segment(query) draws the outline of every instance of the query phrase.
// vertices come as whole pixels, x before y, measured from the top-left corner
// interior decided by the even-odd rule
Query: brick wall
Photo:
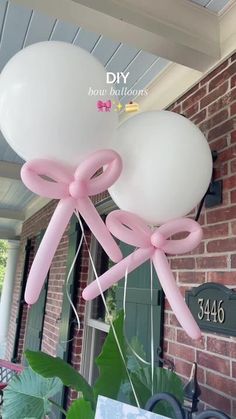
[[[171,266],[176,276],[177,281],[183,293],[188,289],[205,282],[212,281],[223,284],[231,288],[235,287],[236,279],[236,53],[213,71],[169,108],[171,110],[183,114],[194,122],[202,131],[206,137],[212,150],[217,150],[219,154],[216,164],[216,179],[223,179],[223,204],[211,209],[203,210],[200,220],[204,234],[203,241],[195,251],[188,255],[170,258]],[[197,360],[199,367],[199,380],[201,384],[202,394],[201,399],[208,405],[221,409],[236,418],[236,338],[227,337],[204,333],[201,341],[194,343],[179,326],[174,316],[166,303],[165,324],[165,356],[174,360],[177,372],[183,377],[189,377],[192,362]]]

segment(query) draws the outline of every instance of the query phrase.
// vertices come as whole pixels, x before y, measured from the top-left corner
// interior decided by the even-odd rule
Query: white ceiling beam
[[[25,215],[23,211],[14,210],[10,209],[6,209],[0,208],[0,220],[1,218],[4,219],[13,220],[24,221],[25,219]]]
[[[186,0],[138,0],[101,0],[97,1],[91,0],[13,0],[13,2],[24,5],[54,17],[73,23],[86,29],[106,36],[117,41],[130,44],[170,60],[200,71],[204,71],[215,62],[220,56],[219,29],[219,21],[217,15]]]
[[[21,180],[20,172],[21,170],[22,165],[20,164],[0,160],[0,178],[6,178],[14,180]]]
[[[17,234],[15,230],[9,229],[1,229],[0,227],[0,239],[5,240],[10,240],[19,239],[19,235]]]
[[[219,16],[220,32],[221,57],[231,54],[231,52],[235,50],[236,48],[236,24],[235,26],[236,18],[236,1],[234,0],[227,8],[223,10],[222,14]]]

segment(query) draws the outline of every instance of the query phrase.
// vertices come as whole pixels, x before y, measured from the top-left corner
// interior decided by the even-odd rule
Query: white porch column
[[[8,330],[9,326],[10,317],[12,302],[13,290],[16,272],[17,262],[18,258],[19,244],[19,240],[8,240],[8,253],[7,262],[4,280],[1,297],[0,306],[0,358],[4,359],[6,350]]]

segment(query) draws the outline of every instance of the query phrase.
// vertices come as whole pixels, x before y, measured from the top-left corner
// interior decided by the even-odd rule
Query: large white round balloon
[[[198,128],[186,118],[175,113],[167,111],[152,111],[138,114],[125,122],[119,127],[117,136],[113,148],[120,153],[123,161],[123,170],[119,180],[108,190],[119,208],[135,213],[151,224],[157,225],[172,219],[188,214],[198,203],[204,195],[208,187],[212,172],[212,159],[210,149],[204,136]]]
[[[0,127],[4,136],[11,146],[23,159],[28,160],[35,158],[48,158],[58,160],[74,166],[87,154],[98,149],[109,148],[109,144],[118,124],[118,116],[114,111],[98,112],[97,105],[98,100],[106,101],[110,99],[109,94],[110,89],[106,83],[106,75],[104,67],[93,56],[83,49],[67,43],[49,41],[51,42],[41,42],[30,46],[17,53],[7,64],[0,75]]]

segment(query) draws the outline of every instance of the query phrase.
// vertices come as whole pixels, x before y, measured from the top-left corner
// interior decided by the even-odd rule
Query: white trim
[[[15,180],[21,180],[20,172],[21,172],[22,165],[17,163],[0,160],[0,178],[5,178]]]
[[[9,209],[0,208],[0,220],[1,218],[5,219],[14,220],[24,221],[25,217],[25,215],[23,211],[21,211]]]
[[[202,71],[206,69],[220,57],[219,32],[218,15],[204,8],[185,0],[167,0],[163,1],[143,0],[122,0],[118,1],[114,0],[79,0],[75,1],[67,0],[13,0],[14,3],[21,4],[40,11],[56,18],[64,20],[117,41],[130,44],[156,55]]]
[[[106,322],[99,321],[91,318],[87,320],[87,325],[95,329],[103,331],[107,333],[108,333],[110,328],[109,324],[104,323]]]

